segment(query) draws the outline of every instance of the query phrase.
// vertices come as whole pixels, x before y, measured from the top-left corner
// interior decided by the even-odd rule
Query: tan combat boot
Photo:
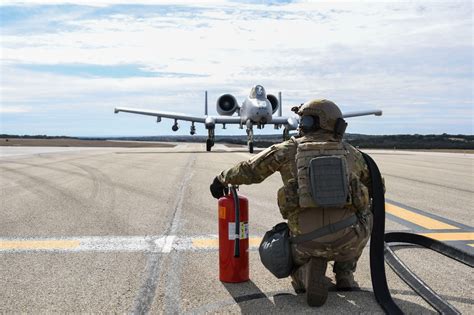
[[[326,302],[328,295],[328,288],[326,284],[325,276],[327,265],[327,260],[323,258],[314,257],[307,263],[306,270],[306,294],[307,302],[309,306],[322,306]]]
[[[358,284],[354,279],[354,277],[353,272],[349,271],[343,271],[345,272],[340,272],[336,273],[336,287],[338,291],[353,291],[359,289],[359,285]]]

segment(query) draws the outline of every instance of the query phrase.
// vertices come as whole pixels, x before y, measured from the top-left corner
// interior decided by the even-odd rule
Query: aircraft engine
[[[217,107],[217,111],[220,115],[224,115],[231,116],[239,107],[237,101],[233,95],[229,94],[224,94],[218,98],[216,106]]]
[[[274,114],[278,109],[280,104],[279,103],[277,97],[271,94],[268,94],[267,97],[268,101],[271,103],[272,109],[272,114]]]

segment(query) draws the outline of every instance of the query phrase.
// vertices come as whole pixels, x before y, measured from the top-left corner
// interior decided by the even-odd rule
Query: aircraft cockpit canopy
[[[267,99],[266,98],[266,92],[263,86],[259,85],[255,85],[251,90],[249,97],[251,98],[255,98],[261,100]]]

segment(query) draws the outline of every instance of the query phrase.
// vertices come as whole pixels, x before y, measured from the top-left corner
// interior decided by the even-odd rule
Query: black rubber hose
[[[234,201],[235,217],[235,230],[234,251],[234,257],[240,257],[240,204],[238,195],[237,190],[235,186],[231,186],[231,190]]]
[[[406,283],[419,295],[441,314],[452,315],[456,315],[461,314],[456,308],[444,300],[415,274],[398,258],[388,244],[385,244],[385,259],[387,263],[396,274]],[[416,236],[414,233],[408,236]]]
[[[372,183],[370,190],[373,202],[372,207],[374,218],[373,222],[374,224],[371,236],[370,251],[370,260],[372,283],[375,297],[377,301],[387,314],[402,314],[402,312],[392,299],[386,280],[384,261],[393,269],[396,274],[427,302],[432,306],[441,314],[461,314],[458,310],[438,295],[409,269],[395,254],[387,243],[398,242],[419,245],[437,252],[472,267],[474,260],[473,255],[441,242],[424,236],[411,233],[401,232],[385,233],[385,201],[381,175],[377,166],[371,157],[364,153],[362,153],[369,169]]]
[[[470,267],[474,267],[474,255],[471,254],[454,247],[433,239],[426,237],[426,236],[403,232],[393,232],[385,234],[385,242],[390,243],[395,242],[399,242],[418,245],[435,251],[450,258],[458,261]]]
[[[371,180],[371,185],[370,190],[372,198],[373,226],[370,243],[370,258],[371,278],[374,294],[377,301],[384,311],[390,315],[394,314],[398,315],[403,313],[393,300],[389,291],[385,271],[384,251],[385,215],[385,200],[382,180],[380,172],[376,164],[370,156],[361,152],[366,162],[370,172]]]

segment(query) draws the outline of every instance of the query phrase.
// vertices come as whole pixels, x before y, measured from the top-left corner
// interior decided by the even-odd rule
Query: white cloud
[[[190,5],[184,2],[176,9],[149,7],[129,11],[125,8],[98,13],[90,8],[82,12],[80,8],[54,8],[54,15],[35,15],[18,24],[4,26],[0,40],[2,51],[2,105],[15,106],[26,103],[34,113],[58,110],[105,108],[117,104],[151,108],[181,110],[201,113],[201,106],[190,105],[201,99],[203,89],[209,89],[213,96],[227,91],[244,97],[250,86],[256,83],[264,84],[271,92],[283,91],[287,111],[291,103],[298,103],[313,97],[325,97],[335,100],[346,110],[376,106],[384,109],[388,118],[401,119],[405,113],[427,113],[429,118],[448,113],[463,120],[466,132],[472,129],[464,117],[472,114],[472,52],[472,7],[464,3],[408,2],[298,2],[274,6],[250,5],[226,1],[212,3],[203,1]],[[96,65],[139,64],[150,70],[164,72],[203,74],[208,76],[197,78],[88,78],[41,73],[15,68],[16,64],[92,64]],[[119,1],[106,1],[99,5],[123,3]],[[72,2],[66,1],[48,1],[55,4]],[[81,4],[100,4],[93,0]],[[152,3],[169,4],[167,0]],[[3,5],[16,2],[6,0]],[[455,111],[451,106],[461,107]],[[428,130],[428,119],[424,123]]]
[[[0,114],[19,113],[26,113],[31,111],[31,108],[22,106],[0,106]]]

